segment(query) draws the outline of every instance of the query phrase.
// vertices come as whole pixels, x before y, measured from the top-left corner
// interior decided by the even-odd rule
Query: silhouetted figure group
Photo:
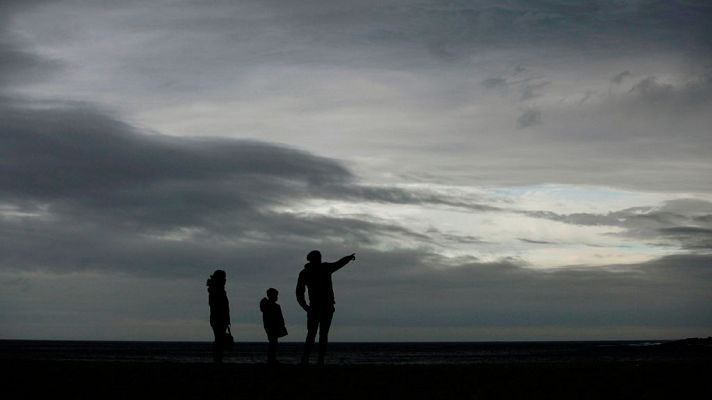
[[[319,251],[313,250],[307,256],[307,263],[299,275],[296,288],[297,303],[307,312],[307,335],[300,364],[307,366],[317,333],[319,333],[318,364],[323,366],[328,344],[328,335],[335,310],[335,300],[331,275],[355,259],[355,254],[348,255],[333,263],[323,262]],[[213,345],[213,362],[221,364],[226,342],[231,344],[229,304],[225,290],[226,274],[221,270],[216,270],[207,281],[210,310],[210,322],[215,338]],[[268,340],[267,362],[271,365],[279,364],[277,356],[278,339],[288,334],[280,306],[277,302],[279,293],[277,289],[268,288],[267,297],[260,300],[260,307],[263,317],[263,324]],[[308,291],[308,303],[305,298],[305,290]]]

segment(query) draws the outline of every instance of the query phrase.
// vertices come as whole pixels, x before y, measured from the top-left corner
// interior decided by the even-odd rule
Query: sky
[[[291,342],[304,339],[306,317],[294,298],[295,282],[309,251],[319,249],[328,261],[356,252],[356,261],[333,275],[337,303],[331,341],[651,340],[712,335],[712,30],[712,3],[691,0],[315,1],[19,1],[0,1],[0,339],[153,340],[212,341],[205,281],[216,268],[226,270],[233,331],[238,341],[265,341],[258,304],[268,287],[278,288]]]

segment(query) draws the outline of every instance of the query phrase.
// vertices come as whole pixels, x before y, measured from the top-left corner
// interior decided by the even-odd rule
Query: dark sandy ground
[[[357,399],[362,400],[387,399],[712,399],[712,361],[703,358],[691,361],[614,361],[459,365],[351,366],[301,367],[294,365],[271,367],[263,365],[225,364],[221,366],[202,364],[69,361],[0,360],[2,371],[2,399],[290,399]]]

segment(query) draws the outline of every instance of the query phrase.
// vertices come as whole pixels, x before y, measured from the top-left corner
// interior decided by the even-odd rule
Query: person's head
[[[278,294],[279,294],[278,290],[273,288],[269,288],[266,293],[269,300],[276,302],[278,298]]]
[[[313,250],[307,254],[307,260],[311,263],[316,264],[320,264],[321,262],[321,253],[317,250]]]
[[[212,287],[217,287],[224,286],[226,282],[226,275],[225,271],[221,270],[216,270],[210,277],[207,282],[207,286]]]

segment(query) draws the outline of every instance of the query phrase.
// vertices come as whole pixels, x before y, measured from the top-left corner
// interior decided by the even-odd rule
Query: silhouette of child
[[[268,338],[268,364],[278,364],[276,357],[278,338],[288,335],[280,305],[277,302],[279,291],[271,287],[267,291],[267,297],[262,299],[260,303],[260,309],[263,314],[263,320],[264,328]]]

